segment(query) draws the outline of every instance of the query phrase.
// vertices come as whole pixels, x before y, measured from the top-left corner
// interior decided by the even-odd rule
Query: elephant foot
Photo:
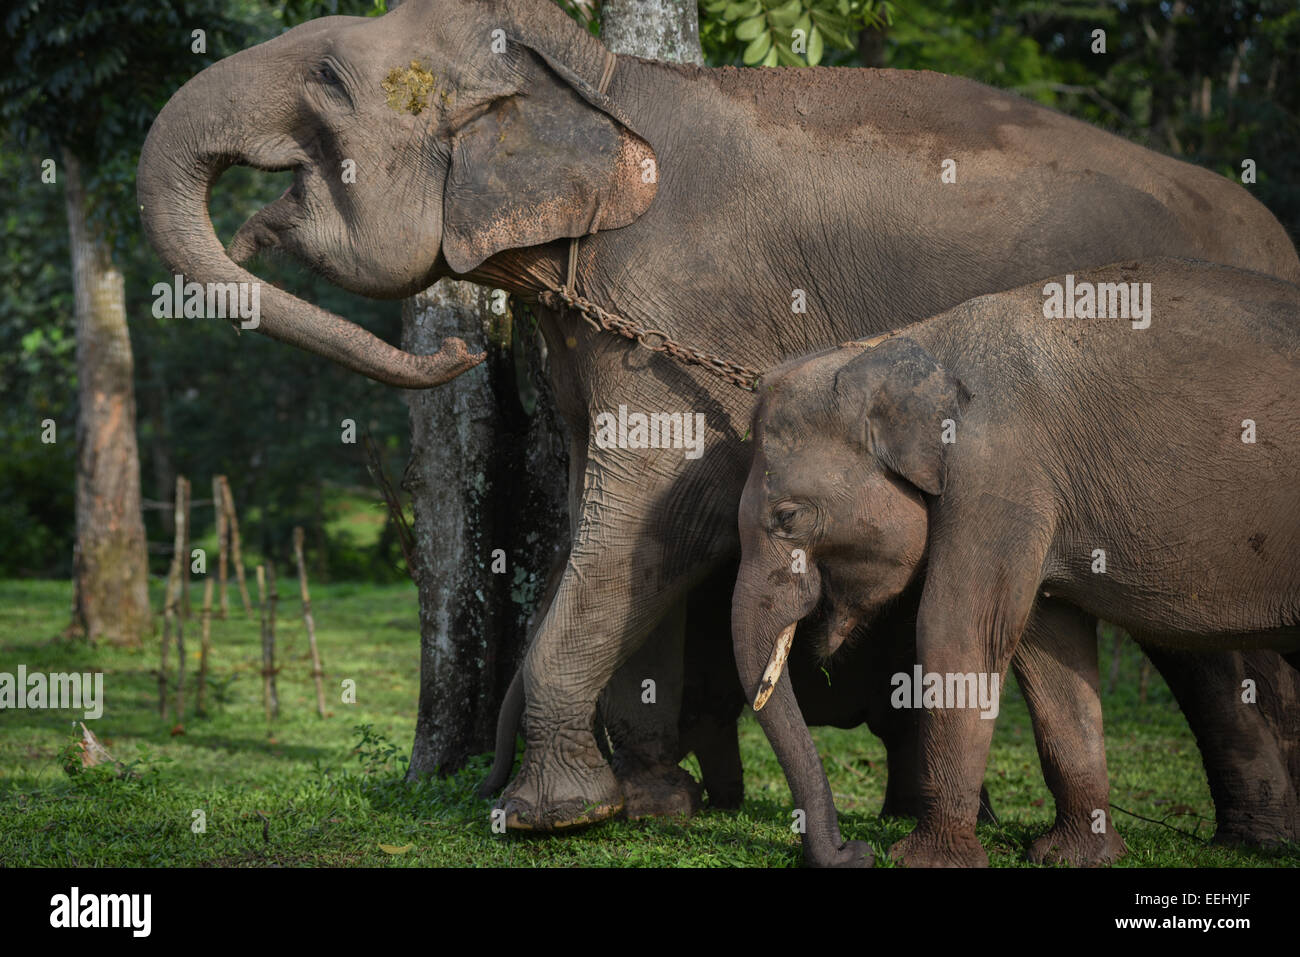
[[[532,831],[558,831],[595,824],[613,817],[622,811],[625,801],[614,773],[599,755],[594,738],[590,733],[569,732],[566,736],[571,740],[563,755],[531,759],[527,753],[518,775],[502,796],[496,808],[504,811],[506,827],[511,830]]]
[[[664,766],[641,766],[631,769],[618,768],[616,772],[618,783],[626,800],[624,811],[627,818],[634,820],[656,817],[690,817],[701,808],[702,788],[686,770],[674,765]]]
[[[1062,863],[1082,867],[1098,866],[1111,864],[1128,852],[1122,837],[1111,827],[1104,833],[1093,833],[1089,826],[1071,827],[1056,824],[1048,831],[1032,842],[1027,853],[1027,860],[1037,864],[1055,864]]]
[[[889,856],[891,860],[908,868],[935,867],[989,867],[987,854],[972,830],[968,833],[953,832],[936,834],[918,829],[890,847]]]
[[[1279,822],[1251,820],[1221,822],[1215,832],[1212,843],[1219,846],[1273,848],[1296,839],[1289,828]]]
[[[869,868],[874,866],[874,853],[867,841],[847,841],[829,855],[815,855],[811,852],[806,852],[805,865],[810,867],[825,868]]]

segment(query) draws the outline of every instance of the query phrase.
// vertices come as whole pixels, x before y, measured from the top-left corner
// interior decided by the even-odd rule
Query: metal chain
[[[540,293],[538,298],[545,305],[557,311],[567,307],[576,312],[595,330],[611,332],[633,341],[649,351],[665,354],[685,365],[696,365],[746,391],[756,391],[757,380],[763,375],[761,371],[741,365],[716,354],[708,353],[679,343],[660,330],[645,328],[623,317],[608,311],[565,288],[558,288]]]

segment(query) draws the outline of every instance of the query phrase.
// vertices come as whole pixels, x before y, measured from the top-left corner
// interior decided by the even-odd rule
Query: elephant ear
[[[912,339],[895,335],[869,347],[835,373],[835,389],[841,405],[864,445],[884,467],[930,495],[941,495],[945,484],[943,432],[945,419],[955,422],[971,396],[963,384],[939,365],[932,355]]]
[[[619,114],[612,102],[562,65],[522,43],[511,41],[502,57],[515,79],[510,93],[492,100],[485,111],[453,132],[450,165],[444,190],[442,251],[451,270],[463,275],[502,250],[532,246],[628,225],[648,209],[658,187],[654,151]]]

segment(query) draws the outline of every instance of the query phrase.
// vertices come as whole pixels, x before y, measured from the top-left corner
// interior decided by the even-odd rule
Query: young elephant
[[[739,510],[743,557],[733,601],[733,639],[741,678],[806,817],[805,856],[816,864],[868,863],[862,847],[842,843],[828,786],[789,683],[779,680],[798,621],[826,597],[844,627],[870,619],[924,570],[915,672],[897,675],[893,706],[921,708],[921,819],[890,854],[910,866],[988,864],[974,829],[993,722],[982,717],[1016,652],[1057,655],[1062,679],[1096,699],[1095,638],[1081,629],[1071,641],[1040,626],[1044,607],[1065,605],[1116,623],[1152,647],[1190,651],[1271,647],[1300,660],[1300,288],[1259,274],[1199,262],[1156,260],[1104,267],[975,299],[899,333],[853,343],[783,365],[763,378],[755,421],[756,453]],[[1068,730],[1035,728],[1044,770],[1063,772],[1092,796],[1066,810],[1076,829],[1108,804],[1099,702],[1092,701]]]

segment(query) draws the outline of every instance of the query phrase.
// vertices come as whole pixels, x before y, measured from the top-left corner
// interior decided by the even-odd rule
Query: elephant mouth
[[[233,262],[243,265],[261,252],[280,247],[282,236],[291,229],[300,215],[302,186],[300,175],[296,175],[293,181],[278,198],[253,214],[241,225],[228,245],[226,252]],[[268,170],[275,173],[283,170]]]
[[[827,631],[826,640],[826,657],[833,656],[849,638],[862,621],[862,617],[854,612],[838,612]]]

